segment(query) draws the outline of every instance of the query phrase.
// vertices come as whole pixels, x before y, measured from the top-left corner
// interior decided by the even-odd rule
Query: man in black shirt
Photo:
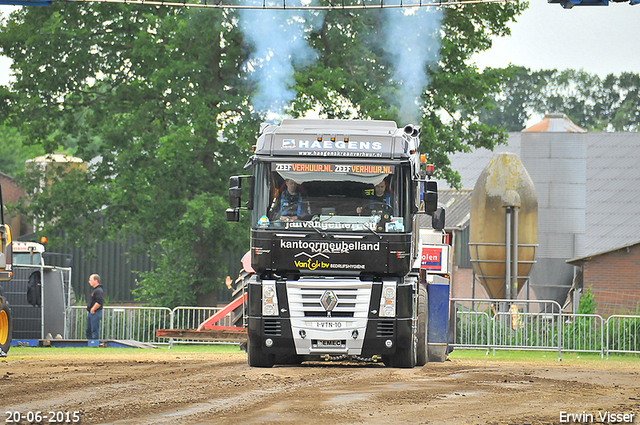
[[[88,301],[87,308],[88,313],[87,318],[86,337],[90,340],[98,340],[100,337],[100,325],[103,315],[103,307],[105,303],[104,298],[104,293],[103,288],[100,284],[100,276],[96,274],[92,274],[89,278],[89,284],[92,288],[91,295]]]

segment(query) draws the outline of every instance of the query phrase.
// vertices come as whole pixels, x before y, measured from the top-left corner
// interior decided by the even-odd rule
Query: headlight
[[[275,289],[273,286],[269,285],[264,287],[263,292],[265,298],[273,298],[275,294]]]
[[[385,306],[383,309],[384,316],[387,317],[394,317],[395,315],[395,306]]]
[[[276,315],[276,310],[274,305],[272,304],[265,304],[263,307],[263,314],[266,316],[271,316]]]
[[[278,303],[275,284],[273,280],[269,282],[263,282],[262,312],[263,316],[278,316]]]
[[[383,291],[383,297],[387,299],[394,299],[395,297],[395,288],[390,286],[386,286]]]
[[[381,296],[379,314],[380,317],[395,317],[396,311],[396,286],[395,282],[383,282],[383,286]]]

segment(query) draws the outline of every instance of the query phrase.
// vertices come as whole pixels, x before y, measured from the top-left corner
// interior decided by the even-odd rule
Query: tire
[[[71,307],[76,305],[77,300],[74,289],[73,288],[70,284],[69,286],[70,296],[69,295],[70,303],[67,307]],[[64,302],[67,303],[68,299],[65,298]]]
[[[247,343],[248,364],[250,367],[269,368],[273,367],[275,360],[273,354],[267,354],[263,352],[261,345],[259,341],[255,341],[249,336]]]
[[[13,325],[13,321],[12,317],[11,310],[8,303],[4,297],[0,297],[0,349],[5,354],[8,352],[11,345],[12,337]]]
[[[418,309],[418,324],[417,347],[416,366],[424,366],[429,361],[428,354],[428,296],[426,288],[424,285],[420,284],[419,288]]]

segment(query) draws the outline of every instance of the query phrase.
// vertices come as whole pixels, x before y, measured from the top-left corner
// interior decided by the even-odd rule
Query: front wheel
[[[13,327],[12,319],[11,310],[8,303],[4,298],[5,297],[0,297],[0,351],[5,354],[8,352],[11,345],[12,337],[12,325]]]
[[[418,311],[418,325],[417,348],[416,366],[424,366],[429,361],[428,338],[428,295],[425,285],[419,284]]]

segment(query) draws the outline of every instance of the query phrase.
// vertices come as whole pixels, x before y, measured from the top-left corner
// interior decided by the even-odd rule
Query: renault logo
[[[333,292],[333,291],[328,290],[321,296],[320,300],[321,304],[325,309],[325,310],[329,312],[333,310],[333,309],[336,305],[338,301],[338,299],[334,293]]]

